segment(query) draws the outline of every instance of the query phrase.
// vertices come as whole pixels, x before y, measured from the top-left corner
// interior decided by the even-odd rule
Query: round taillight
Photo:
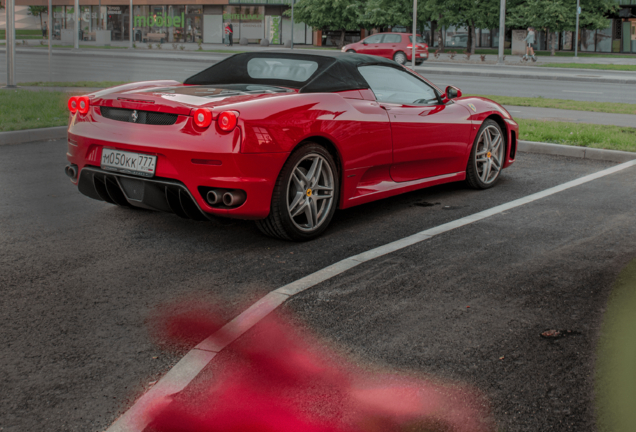
[[[232,111],[225,111],[220,114],[218,118],[217,123],[220,129],[225,132],[230,132],[235,128],[237,124],[238,112]]]
[[[68,100],[68,108],[71,113],[74,114],[77,112],[78,108],[78,97],[74,96]]]
[[[77,99],[77,109],[79,113],[84,115],[88,113],[89,112],[90,104],[89,98],[86,96],[82,96]]]
[[[195,110],[193,114],[194,122],[198,127],[207,128],[211,123],[212,118],[212,114],[209,110],[202,108],[198,108],[200,109]]]

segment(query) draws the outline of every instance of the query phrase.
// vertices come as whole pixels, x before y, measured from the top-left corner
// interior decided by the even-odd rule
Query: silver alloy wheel
[[[477,173],[481,181],[485,184],[490,184],[497,178],[501,170],[503,162],[503,154],[504,148],[502,136],[500,130],[492,124],[483,129],[477,143],[477,147],[475,155],[475,161]]]
[[[293,169],[287,187],[287,207],[290,218],[296,227],[302,231],[309,232],[316,230],[325,221],[333,204],[334,190],[334,178],[332,170],[327,160],[322,156],[316,153],[310,153],[301,159]]]
[[[402,65],[406,63],[407,59],[405,54],[401,52],[399,52],[394,55],[394,62],[395,60],[398,64]]]

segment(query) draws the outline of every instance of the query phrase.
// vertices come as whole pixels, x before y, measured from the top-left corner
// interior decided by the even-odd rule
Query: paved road
[[[4,296],[0,309],[0,383],[0,430],[15,432],[27,430],[104,430],[147,386],[176,362],[184,352],[163,352],[148,339],[147,318],[155,307],[175,298],[218,299],[227,309],[228,318],[241,311],[265,293],[351,255],[613,165],[604,162],[522,154],[496,188],[478,193],[456,184],[437,187],[338,212],[326,235],[311,243],[295,244],[262,237],[251,222],[198,223],[167,214],[122,209],[81,196],[64,176],[65,142],[61,140],[0,147],[0,283]],[[296,298],[285,306],[320,334],[370,362],[409,369],[476,385],[491,399],[496,420],[506,431],[545,430],[594,431],[592,398],[593,350],[606,298],[615,275],[634,255],[636,240],[634,223],[636,168],[505,213],[366,264]],[[552,342],[540,339],[538,333],[549,328],[576,330],[576,336]]]
[[[516,78],[479,77],[443,74],[438,68],[443,67],[461,70],[471,66],[449,65],[443,66],[438,62],[434,67],[436,72],[429,72],[432,68],[425,64],[419,71],[439,86],[458,85],[465,93],[555,98],[589,101],[634,103],[635,95],[631,85],[549,80],[539,80]],[[51,80],[56,81],[78,81],[82,80],[101,81],[135,81],[157,79],[175,79],[181,81],[204,68],[207,63],[199,60],[173,60],[168,57],[173,51],[166,51],[166,59],[144,58],[145,52],[141,52],[138,56],[123,59],[116,56],[118,49],[108,53],[113,57],[82,55],[67,53],[53,56],[51,68]],[[16,74],[18,82],[45,81],[49,79],[47,55],[34,53],[17,53],[16,58]],[[227,57],[225,53],[210,53],[205,55],[210,64]],[[6,82],[6,69],[4,65],[5,58],[0,55],[0,82]],[[528,68],[512,68],[519,71]]]

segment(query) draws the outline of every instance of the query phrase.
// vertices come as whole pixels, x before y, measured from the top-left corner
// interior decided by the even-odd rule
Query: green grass
[[[521,140],[552,143],[586,147],[636,152],[636,128],[577,123],[516,119],[519,126],[519,139]]]
[[[21,29],[15,31],[16,35],[16,39],[35,39],[42,38],[42,30],[25,30]],[[6,39],[6,30],[2,29],[0,31],[0,39]]]
[[[26,90],[9,90],[5,89],[0,91],[0,131],[11,131],[67,125],[68,115],[67,102],[71,94],[64,92],[37,92]]]
[[[597,427],[600,432],[630,432],[636,430],[636,378],[636,319],[636,260],[633,260],[618,276],[608,300],[597,347],[595,383],[596,403],[598,408],[597,415]]]
[[[626,65],[604,64],[588,64],[566,63],[550,63],[548,64],[543,64],[539,65],[540,67],[561,68],[591,69],[598,70],[606,70],[629,71],[636,71],[636,65]]]
[[[636,104],[604,102],[595,102],[540,98],[503,96],[493,95],[466,95],[469,96],[481,96],[492,100],[502,105],[548,108],[562,109],[593,112],[598,112],[618,114],[629,114],[636,115]]]
[[[19,86],[40,87],[76,87],[99,88],[105,88],[128,83],[124,81],[76,81],[74,82],[22,82],[18,83]]]

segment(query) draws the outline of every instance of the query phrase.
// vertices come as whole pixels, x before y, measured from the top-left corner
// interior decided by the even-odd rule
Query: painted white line
[[[563,92],[576,93],[594,94],[604,94],[601,92],[594,92],[578,91],[574,91],[562,90]]]
[[[144,417],[147,408],[168,401],[168,396],[182,390],[214,357],[219,352],[230,343],[238,338],[292,296],[342,273],[360,264],[424,241],[438,235],[546,197],[615,173],[636,165],[636,159],[512,201],[423,231],[345,259],[269,293],[223,327],[216,333],[196,346],[126,412],[109,427],[106,432],[142,432],[150,419]]]

